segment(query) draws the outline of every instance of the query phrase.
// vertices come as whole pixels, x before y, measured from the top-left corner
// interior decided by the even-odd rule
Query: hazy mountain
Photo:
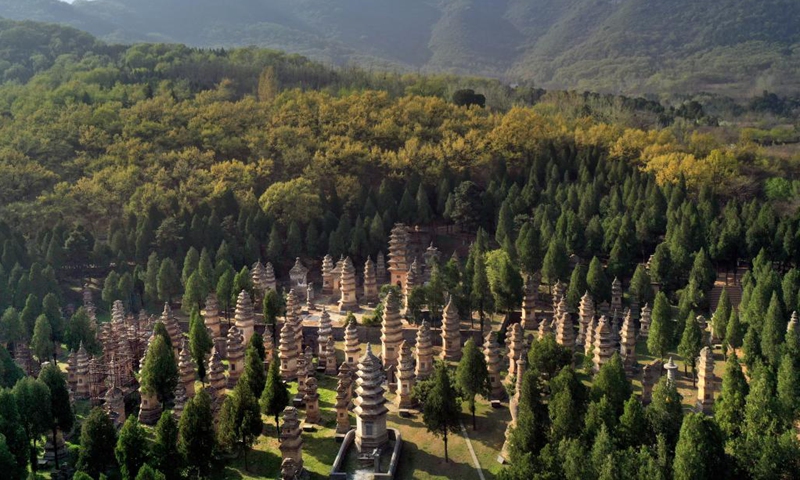
[[[800,85],[800,2],[789,0],[319,0],[76,0],[72,5],[55,0],[0,0],[0,16],[66,23],[88,31],[107,41],[125,42],[142,41],[177,42],[206,47],[260,45],[303,54],[313,58],[341,64],[350,62],[383,67],[445,71],[534,81],[543,86],[624,92],[689,91],[703,90],[742,95],[766,90],[796,91]]]

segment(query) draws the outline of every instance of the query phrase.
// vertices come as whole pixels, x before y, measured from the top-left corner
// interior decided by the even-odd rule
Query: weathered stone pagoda
[[[376,275],[378,284],[382,285],[387,283],[387,275],[385,259],[383,252],[379,252],[377,256],[376,263]]]
[[[521,319],[522,328],[526,332],[530,332],[535,331],[538,327],[535,310],[536,302],[536,293],[534,290],[533,280],[530,275],[526,275],[524,280]]]
[[[326,375],[330,375],[332,376],[337,374],[337,362],[335,345],[335,341],[333,336],[329,336],[327,340],[326,345],[324,359],[324,369]],[[322,360],[322,357],[319,358]]]
[[[193,358],[189,349],[189,343],[185,338],[182,343],[182,346],[179,357],[179,382],[183,387],[184,392],[188,399],[195,396],[195,388],[196,370],[197,366]]]
[[[276,290],[277,288],[277,283],[274,268],[270,262],[266,262],[264,270],[265,270],[265,282],[267,289]]]
[[[411,408],[414,404],[412,397],[412,393],[415,383],[414,360],[412,354],[410,345],[406,341],[402,341],[400,346],[399,365],[397,379],[397,395],[396,400],[399,410]]]
[[[647,338],[649,335],[649,327],[650,329],[652,311],[651,307],[646,303],[641,311],[639,337],[643,338]]]
[[[505,395],[505,390],[502,383],[501,373],[502,367],[502,360],[500,354],[500,346],[497,341],[497,333],[491,332],[485,337],[484,348],[484,355],[487,366],[491,388],[490,400],[501,400]]]
[[[224,338],[221,332],[221,324],[216,294],[214,293],[209,293],[206,299],[204,308],[202,312],[205,327],[209,330],[213,342],[219,349],[221,344],[224,344]]]
[[[332,256],[328,254],[323,258],[322,267],[322,277],[323,281],[322,288],[322,293],[328,295],[333,294],[334,274],[333,272],[334,268],[334,264]]]
[[[75,378],[76,382],[75,393],[75,397],[79,399],[88,399],[90,396],[90,388],[89,367],[90,359],[88,354],[84,347],[83,343],[81,342],[77,353]]]
[[[281,452],[283,462],[290,460],[296,464],[301,471],[303,467],[302,448],[303,443],[297,409],[294,407],[290,406],[285,408],[283,415],[283,422],[281,426],[280,439],[280,444],[279,448]]]
[[[164,309],[162,313],[161,320],[165,327],[170,338],[175,356],[178,357],[181,346],[183,336],[178,322],[172,311],[172,310],[168,303],[165,303]]]
[[[526,353],[525,345],[522,328],[517,322],[510,327],[507,341],[509,364],[509,378],[516,376],[516,368],[517,362],[520,358],[525,357]]]
[[[433,347],[430,328],[427,321],[423,320],[417,331],[415,348],[416,360],[415,375],[418,380],[423,380],[429,378],[433,370]]]
[[[219,412],[226,395],[226,385],[225,368],[222,362],[222,359],[216,347],[213,347],[209,358],[207,370],[207,379],[209,386],[207,388],[212,401],[212,409],[215,413]]]
[[[390,284],[401,287],[401,291],[405,292],[407,276],[410,265],[409,238],[409,233],[407,227],[403,224],[397,223],[393,228],[390,234],[389,242],[388,263],[388,270],[390,277]]]
[[[623,296],[622,285],[619,279],[615,277],[611,285],[611,302],[610,306],[611,312],[616,312],[615,317],[622,314],[622,300]]]
[[[587,337],[589,330],[588,330],[594,316],[594,303],[592,297],[587,290],[581,299],[579,307],[579,328],[576,340],[576,345],[583,347],[586,343]]]
[[[375,265],[369,256],[365,263],[364,271],[363,300],[369,307],[374,307],[378,300],[378,290],[377,279],[375,269]]]
[[[307,281],[308,269],[301,261],[299,257],[297,257],[294,265],[289,273],[291,285],[294,288],[305,288],[307,285]]]
[[[349,408],[351,400],[352,374],[351,376],[350,365],[348,362],[344,362],[339,368],[335,409],[337,414],[336,420],[337,424],[336,431],[336,436],[344,436],[351,428],[349,418]]]
[[[637,367],[636,346],[636,330],[634,321],[630,310],[628,310],[624,318],[620,332],[620,353],[626,373],[629,377],[633,375]]]
[[[712,413],[715,399],[714,394],[717,390],[717,380],[714,371],[714,361],[712,349],[707,346],[700,351],[698,367],[697,396],[696,411],[708,414]]]
[[[548,318],[544,318],[539,321],[537,336],[538,339],[541,340],[548,335],[553,333],[552,319]]]
[[[593,361],[595,373],[599,371],[601,367],[611,359],[615,350],[612,330],[607,317],[602,316],[595,330],[594,341],[594,353]]]
[[[339,311],[342,312],[348,312],[358,310],[358,303],[356,295],[356,280],[355,271],[351,258],[347,257],[344,262],[342,269],[340,280],[340,289],[341,295],[338,303]]]
[[[361,355],[361,349],[357,325],[353,318],[347,324],[345,330],[345,351],[346,363],[349,363],[351,368],[355,367],[358,360]]]
[[[359,453],[365,453],[388,444],[388,434],[386,424],[387,408],[382,385],[384,378],[380,361],[372,352],[371,345],[367,344],[367,352],[359,360],[356,384],[356,393],[354,413],[357,421],[356,425],[355,444]]]
[[[461,357],[461,346],[460,319],[456,308],[451,295],[443,311],[442,328],[442,351],[441,356],[443,360],[450,361],[459,361]]]
[[[321,420],[319,406],[318,382],[315,376],[308,376],[305,383],[305,391],[304,400],[306,415],[305,422],[308,424],[319,424]]]
[[[573,327],[572,315],[567,311],[565,297],[562,297],[559,307],[560,312],[556,319],[556,342],[571,350],[574,350],[575,344],[575,335]]]
[[[281,330],[278,351],[278,357],[280,361],[280,370],[282,379],[286,381],[297,378],[297,367],[298,351],[295,342],[294,326],[288,320],[284,323]]]
[[[400,300],[394,290],[389,290],[384,300],[384,304],[381,334],[381,355],[383,362],[384,371],[387,372],[389,384],[395,383],[395,379],[391,373],[396,371],[398,363],[399,348],[403,339],[401,314],[400,313]]]
[[[254,314],[252,302],[249,294],[246,290],[242,290],[238,296],[235,311],[235,325],[240,332],[243,338],[243,344],[247,346],[254,331]]]
[[[332,336],[332,327],[331,318],[325,307],[323,305],[320,315],[317,340],[318,344],[318,353],[321,363],[323,363],[325,358],[328,338]]]

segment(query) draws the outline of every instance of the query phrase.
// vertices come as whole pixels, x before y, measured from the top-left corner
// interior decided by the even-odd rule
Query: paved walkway
[[[466,429],[462,421],[460,422],[461,431],[466,441],[467,445],[469,451],[478,474],[481,480],[486,480],[481,467],[474,450]]]

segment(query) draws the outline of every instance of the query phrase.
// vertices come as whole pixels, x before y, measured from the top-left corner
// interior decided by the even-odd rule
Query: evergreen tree
[[[132,301],[134,292],[134,282],[133,277],[130,272],[124,272],[120,277],[117,288],[117,291],[123,304],[126,309],[130,309],[132,305]]]
[[[52,339],[52,333],[50,323],[48,319],[45,315],[39,315],[36,321],[33,335],[30,347],[37,359],[42,363],[51,359],[54,354],[54,345]]]
[[[279,362],[273,357],[269,364],[265,387],[260,397],[260,403],[261,409],[264,414],[275,418],[276,430],[276,434],[280,434],[279,425],[279,416],[288,405],[290,400],[288,389],[281,376]]]
[[[264,360],[261,355],[257,346],[256,342],[253,341],[257,334],[254,334],[246,349],[244,371],[238,383],[244,383],[249,387],[253,397],[257,402],[264,390],[266,382],[266,373],[264,369]],[[263,349],[263,340],[260,344]],[[262,337],[258,335],[259,340]]]
[[[726,350],[734,350],[742,346],[742,336],[743,338],[742,326],[739,320],[738,311],[732,307],[729,319],[726,326],[725,341]]]
[[[427,224],[432,220],[434,213],[430,205],[429,198],[422,184],[420,184],[416,196],[416,207],[417,205],[416,220],[421,224]]]
[[[198,264],[197,271],[198,274],[202,283],[201,291],[207,294],[214,289],[216,278],[214,272],[214,268],[211,259],[211,255],[207,249],[203,248],[201,252]]]
[[[19,415],[20,423],[23,427],[27,438],[33,443],[30,452],[30,460],[31,468],[35,473],[37,466],[37,441],[40,436],[50,431],[53,422],[52,417],[50,391],[45,383],[31,377],[25,377],[17,382],[12,389]]]
[[[781,352],[781,345],[784,339],[784,333],[786,330],[786,324],[783,313],[782,308],[777,292],[773,292],[765,318],[763,327],[761,333],[761,352],[765,359],[776,369],[780,362]]]
[[[507,315],[522,302],[522,291],[523,281],[518,271],[513,264],[507,253],[502,250],[496,250],[489,252],[486,256],[486,272],[490,290],[494,300],[494,304],[498,310],[506,312]]]
[[[202,302],[205,298],[207,293],[203,291],[203,282],[199,274],[199,271],[195,270],[189,277],[186,282],[186,286],[184,294],[182,298],[182,308],[184,312],[189,313],[194,309],[199,307]]]
[[[95,407],[89,414],[83,422],[80,437],[80,451],[77,464],[78,470],[85,472],[95,478],[115,465],[115,447],[117,440],[116,430],[111,420],[101,407]]]
[[[550,400],[548,404],[548,411],[550,423],[550,442],[555,444],[563,439],[578,438],[582,428],[585,408],[588,392],[586,388],[578,378],[574,370],[569,366],[563,368],[550,382]]]
[[[74,421],[74,416],[71,405],[69,393],[65,376],[54,363],[50,363],[41,370],[39,376],[39,380],[47,386],[50,393],[50,413],[49,417],[52,418],[52,435],[51,440],[56,443],[57,432],[59,429],[63,432],[69,432],[72,428]],[[58,451],[55,451],[55,455],[54,462],[57,469],[59,465]]]
[[[145,298],[148,303],[152,304],[156,304],[159,298],[158,291],[158,275],[160,267],[160,263],[156,252],[152,252],[149,256],[147,262],[147,266],[144,280],[145,292]]]
[[[28,340],[31,339],[34,331],[36,319],[41,313],[41,300],[33,294],[28,294],[25,305],[20,315],[20,320],[24,328],[23,330],[24,338]]]
[[[14,456],[16,467],[10,470],[13,474],[18,473],[22,478],[22,472],[26,471],[30,456],[30,447],[27,436],[22,424],[16,402],[15,396],[10,388],[2,388],[0,391],[0,416],[0,434],[5,440],[10,453]]]
[[[303,245],[303,236],[299,225],[296,221],[292,221],[287,231],[286,246],[286,253],[289,258],[295,258],[301,255]]]
[[[99,349],[95,331],[92,327],[87,313],[84,307],[80,307],[73,315],[68,323],[65,337],[68,348],[72,351],[78,351],[81,342],[89,353],[96,353]]]
[[[54,342],[60,342],[64,340],[64,324],[58,298],[53,292],[46,294],[42,302],[42,313],[47,317],[51,327],[52,337]]]
[[[522,271],[530,276],[542,267],[542,255],[538,229],[533,226],[532,222],[526,222],[521,228],[515,244],[515,248]]]
[[[547,442],[548,422],[548,409],[542,402],[542,387],[539,380],[539,373],[529,367],[524,374],[519,399],[519,407],[516,426],[512,430],[509,439],[509,454],[512,464],[524,462],[526,455],[537,455]]]
[[[615,417],[619,417],[623,413],[624,405],[632,393],[632,387],[625,374],[621,358],[617,352],[614,352],[612,358],[606,363],[601,368],[595,376],[591,389],[592,396],[596,401],[606,395],[615,413]]]
[[[215,447],[215,438],[214,419],[211,406],[211,398],[205,389],[201,389],[195,396],[188,401],[180,418],[178,448],[187,465],[190,474],[200,478],[208,478],[211,468],[212,454]]]
[[[210,353],[213,346],[213,341],[210,334],[196,308],[192,315],[192,321],[190,321],[189,344],[193,359],[197,365],[198,371],[198,375],[201,380],[205,379],[206,358]]]
[[[178,425],[171,411],[164,411],[155,427],[155,436],[151,451],[151,455],[153,464],[159,471],[163,473],[167,480],[174,480],[180,478],[180,472],[182,468],[183,458],[178,449]]]
[[[164,302],[171,302],[173,297],[179,293],[180,289],[180,281],[174,261],[170,258],[165,258],[162,262],[158,272],[157,283],[158,299]]]
[[[783,355],[777,374],[777,394],[780,405],[780,409],[787,427],[792,425],[800,412],[800,372],[792,357],[788,353]]]
[[[181,283],[186,286],[189,279],[194,272],[198,270],[199,266],[200,255],[196,248],[193,246],[188,250],[184,259],[182,271],[181,276]]]
[[[554,235],[549,244],[547,251],[543,260],[542,273],[542,277],[548,284],[552,285],[562,279],[566,279],[568,274],[568,258],[566,250],[562,241]]]
[[[573,270],[567,291],[566,298],[567,305],[571,312],[577,311],[583,294],[588,290],[588,285],[586,279],[586,268],[580,263],[578,263]]]
[[[604,272],[602,265],[597,257],[593,257],[590,263],[586,276],[586,281],[587,287],[594,301],[599,304],[610,299],[610,283]]]
[[[611,480],[617,476],[613,475],[604,474],[604,472],[609,470],[608,462],[613,459],[615,450],[612,438],[606,425],[602,425],[594,440],[590,456],[598,479],[610,478]]]
[[[413,197],[407,188],[406,188],[399,204],[397,213],[398,215],[398,219],[405,224],[412,225],[416,223],[416,216],[418,207]]]
[[[462,357],[458,365],[456,373],[456,385],[468,402],[472,418],[473,426],[473,430],[476,430],[475,410],[475,396],[478,395],[488,398],[491,388],[486,361],[482,352],[475,344],[474,340],[471,337],[465,344],[462,351]]]
[[[746,364],[750,367],[763,360],[763,357],[761,351],[761,341],[756,325],[751,324],[746,326],[747,330],[742,343],[743,359]]]
[[[670,449],[674,446],[677,441],[683,418],[682,397],[673,384],[666,377],[662,377],[653,389],[652,399],[646,410],[646,415],[652,432],[658,435],[662,435]]]
[[[566,366],[570,365],[572,361],[573,355],[570,349],[558,344],[553,334],[549,334],[537,341],[535,337],[530,346],[527,358],[529,369],[537,371],[546,379],[551,379]]]
[[[145,357],[143,365],[140,372],[140,385],[142,391],[156,393],[161,401],[164,402],[172,396],[178,381],[178,370],[172,346],[161,335],[157,335],[148,348]]]
[[[438,437],[442,437],[444,442],[445,462],[449,462],[448,449],[448,434],[457,432],[459,424],[459,412],[457,394],[445,364],[439,361],[435,368],[433,383],[423,405],[423,421],[427,431]]]
[[[508,202],[504,200],[499,211],[495,238],[496,242],[502,246],[507,237],[512,239],[514,227],[513,214],[512,210]]]
[[[281,308],[281,299],[277,292],[273,289],[269,289],[264,296],[263,303],[263,313],[265,324],[271,327],[271,330],[273,334],[273,343],[277,344],[277,337],[278,333],[277,328],[277,317],[279,316]]]
[[[232,296],[233,289],[234,273],[232,269],[226,269],[221,275],[216,285],[216,293],[220,306],[225,313],[226,318],[230,319],[230,309],[232,305]]]
[[[267,256],[270,261],[275,264],[279,261],[283,253],[283,241],[277,222],[272,227],[269,237],[267,247]]]
[[[104,286],[102,292],[102,298],[109,309],[115,300],[122,300],[118,287],[119,285],[120,277],[117,272],[112,270],[107,276],[104,282]]]
[[[695,480],[725,478],[726,464],[722,435],[719,428],[713,420],[700,413],[689,413],[683,420],[675,452],[673,467],[675,480]]]
[[[716,279],[716,272],[704,249],[702,247],[695,255],[693,266],[689,276],[690,281],[695,280],[699,288],[703,292],[709,292],[713,286]]]
[[[673,264],[669,247],[666,243],[662,243],[657,246],[653,255],[650,261],[650,275],[653,281],[663,285],[665,287],[671,284],[671,277]]]
[[[117,461],[119,465],[123,480],[134,480],[137,476],[140,469],[145,463],[148,456],[146,448],[148,444],[145,430],[138,422],[136,416],[129,415],[119,432],[114,452]]]
[[[641,307],[646,303],[652,305],[655,295],[652,286],[650,277],[644,265],[640,264],[636,267],[630,283],[630,294],[638,300]]]
[[[140,469],[135,479],[136,480],[166,480],[170,477],[166,477],[165,474],[153,468],[149,464],[145,463]]]
[[[670,344],[672,336],[672,327],[671,310],[666,296],[662,290],[655,297],[653,310],[651,316],[651,324],[647,342],[648,351],[653,355],[663,359],[666,354]]]
[[[483,330],[485,315],[486,311],[491,309],[492,303],[492,298],[489,281],[487,273],[486,259],[482,250],[476,247],[473,256],[474,261],[471,288],[471,302],[474,308],[478,310],[481,328]]]
[[[22,325],[19,313],[14,307],[8,307],[4,312],[0,320],[0,342],[6,344],[20,342],[24,337],[24,328]]]
[[[693,376],[693,387],[696,380],[696,373],[697,359],[700,353],[702,346],[702,333],[699,325],[696,319],[694,312],[690,312],[685,321],[685,325],[679,346],[678,347],[678,353],[684,358],[684,371],[687,365],[691,367]]]
[[[239,447],[244,455],[245,469],[248,470],[247,453],[261,432],[262,424],[258,402],[247,382],[239,382],[231,394],[227,396],[221,408],[217,429],[217,444],[223,448]]]
[[[649,436],[649,429],[644,407],[637,396],[633,395],[625,402],[623,413],[619,420],[617,437],[621,447],[624,448],[636,447],[640,445],[649,443],[647,440]]]
[[[726,331],[732,308],[727,291],[727,289],[723,288],[719,298],[717,307],[712,316],[711,322],[713,331],[715,336],[724,343],[726,338]]]

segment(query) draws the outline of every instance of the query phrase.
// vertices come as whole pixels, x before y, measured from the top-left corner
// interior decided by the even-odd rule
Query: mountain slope
[[[745,96],[766,89],[782,92],[800,90],[800,2],[793,0],[300,0],[78,0],[71,5],[54,0],[0,0],[0,16],[65,23],[88,31],[108,41],[125,42],[143,41],[176,42],[205,47],[258,45],[290,51],[333,63],[355,62],[368,66],[451,72],[529,80],[543,86],[631,93],[709,91]]]

